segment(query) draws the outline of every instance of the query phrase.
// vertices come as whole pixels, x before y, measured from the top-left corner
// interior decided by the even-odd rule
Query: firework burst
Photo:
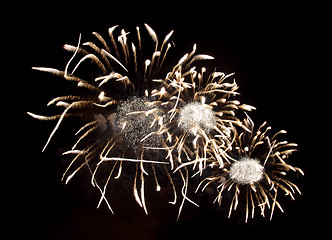
[[[271,137],[267,136],[270,129],[265,122],[256,130],[254,128],[254,122],[247,116],[243,123],[250,131],[234,131],[233,143],[229,153],[232,160],[221,168],[216,161],[210,165],[218,168],[211,176],[204,179],[199,185],[196,191],[201,188],[202,192],[210,183],[217,183],[218,194],[215,200],[220,204],[226,191],[232,194],[229,210],[229,218],[233,210],[237,209],[240,199],[245,200],[245,222],[247,222],[251,211],[251,217],[254,218],[255,207],[259,207],[261,216],[265,216],[265,212],[266,208],[270,209],[270,220],[272,217],[276,205],[283,213],[283,208],[277,200],[277,193],[281,191],[286,195],[293,199],[296,192],[301,194],[299,188],[292,182],[286,178],[288,171],[298,172],[303,175],[303,171],[299,168],[291,166],[285,162],[289,155],[296,150],[296,144],[277,140],[278,136],[287,132],[283,130],[278,132]]]
[[[174,172],[180,171],[183,181],[183,189],[182,193],[183,199],[182,206],[185,199],[195,204],[186,196],[188,183],[188,170],[185,168],[192,164],[194,170],[198,167],[200,175],[206,167],[206,163],[213,159],[217,159],[219,166],[223,166],[225,160],[228,161],[227,149],[231,147],[231,134],[235,125],[247,129],[236,116],[236,111],[252,111],[254,107],[238,102],[235,98],[238,94],[236,91],[238,87],[235,81],[229,79],[233,74],[225,74],[221,72],[215,72],[208,74],[205,66],[198,72],[192,63],[197,60],[202,60],[213,59],[213,57],[206,55],[195,55],[196,45],[194,45],[192,52],[185,54],[174,68],[170,71],[162,82],[162,88],[152,90],[152,96],[157,99],[151,103],[160,107],[158,108],[164,111],[168,117],[161,126],[157,134],[166,134],[167,138],[164,140],[167,152],[167,157]]]
[[[161,136],[149,134],[158,130],[163,123],[163,115],[156,110],[153,104],[149,104],[149,89],[156,88],[160,83],[151,80],[163,78],[163,68],[166,57],[172,45],[170,41],[173,31],[166,35],[161,43],[155,32],[149,25],[145,24],[146,35],[152,40],[152,45],[145,47],[139,26],[132,34],[123,29],[118,32],[118,25],[108,29],[108,41],[98,33],[92,33],[97,39],[96,43],[90,42],[81,43],[81,35],[76,46],[64,44],[64,49],[73,53],[63,72],[57,69],[44,67],[36,67],[32,69],[57,75],[69,81],[76,83],[79,89],[87,89],[90,93],[62,96],[53,99],[46,105],[63,108],[62,113],[52,116],[43,116],[28,112],[30,116],[40,120],[57,120],[57,124],[51,133],[42,151],[44,151],[56,133],[64,119],[68,117],[79,117],[86,123],[79,128],[77,133],[78,139],[69,151],[64,152],[63,155],[71,154],[75,156],[62,176],[67,184],[81,168],[88,167],[92,176],[91,181],[92,185],[97,187],[101,193],[100,203],[104,200],[112,212],[110,205],[105,196],[106,189],[113,178],[118,179],[121,175],[124,163],[129,162],[136,167],[133,190],[133,195],[140,206],[147,212],[144,193],[145,189],[144,185],[145,177],[150,173],[155,179],[157,192],[161,188],[158,182],[155,165],[168,165],[167,160],[154,150],[146,148],[157,148],[161,146]],[[109,169],[107,180],[98,180],[98,174],[105,163],[110,165],[105,169]],[[170,174],[167,172],[168,179],[173,187],[176,202],[175,188]],[[166,170],[165,166],[159,168]],[[103,185],[98,184],[103,181]]]
[[[223,159],[227,159],[226,149],[231,145],[230,137],[235,125],[245,128],[241,121],[236,117],[237,110],[252,111],[254,107],[241,103],[233,97],[239,94],[235,91],[239,88],[235,81],[228,78],[234,74],[227,75],[221,72],[214,72],[205,77],[206,68],[203,67],[200,72],[196,72],[196,67],[192,67],[187,71],[183,71],[182,65],[178,65],[167,76],[160,91],[156,90],[152,91],[153,95],[160,96],[157,102],[153,104],[160,104],[160,109],[166,110],[170,115],[169,119],[162,127],[162,131],[166,132],[167,136],[166,142],[170,142],[169,156],[176,154],[176,161],[181,164],[187,160],[192,164],[200,163],[200,170],[202,170],[202,165],[208,157],[208,149],[213,152],[214,156],[218,159],[219,164],[223,167]],[[190,55],[185,55],[186,59],[182,59],[183,62],[190,61]],[[219,145],[216,144],[215,139],[219,139]],[[199,58],[209,58],[205,55]],[[172,166],[175,162],[171,160]]]

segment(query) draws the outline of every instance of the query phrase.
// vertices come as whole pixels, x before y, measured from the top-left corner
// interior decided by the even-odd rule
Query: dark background
[[[35,239],[185,239],[249,237],[261,238],[290,236],[297,237],[320,233],[320,221],[325,221],[317,215],[321,206],[324,193],[321,189],[321,182],[315,169],[317,157],[312,151],[318,149],[321,139],[315,134],[321,129],[317,123],[315,107],[320,104],[315,86],[312,53],[318,45],[312,40],[317,31],[313,20],[315,11],[309,6],[276,4],[249,6],[237,4],[233,6],[212,4],[205,1],[184,6],[169,2],[151,5],[109,2],[109,4],[83,3],[73,6],[58,4],[21,6],[24,12],[11,16],[19,21],[6,30],[4,50],[10,52],[7,58],[9,77],[4,87],[11,96],[2,102],[9,122],[3,130],[8,144],[3,151],[11,151],[10,156],[3,156],[5,164],[2,172],[11,174],[5,178],[4,183],[8,204],[4,205],[9,230],[14,238],[31,236]],[[197,42],[198,52],[215,56],[213,64],[218,70],[228,73],[235,72],[235,78],[240,87],[241,101],[258,108],[251,116],[259,124],[267,120],[275,132],[281,129],[287,130],[287,141],[299,143],[298,151],[288,160],[303,169],[305,176],[298,179],[297,183],[303,193],[297,196],[295,201],[286,200],[282,202],[285,214],[276,209],[273,219],[258,217],[248,225],[226,217],[228,211],[215,205],[203,203],[201,209],[186,203],[180,220],[176,222],[177,207],[167,204],[163,193],[147,199],[149,211],[148,217],[137,205],[130,193],[117,196],[112,204],[115,216],[103,205],[96,210],[99,194],[89,186],[83,174],[66,185],[60,180],[67,164],[61,160],[60,150],[73,142],[63,136],[61,141],[54,138],[46,152],[40,153],[56,122],[41,122],[29,117],[25,112],[47,114],[46,104],[51,98],[60,95],[67,83],[42,73],[30,70],[34,65],[63,69],[71,55],[61,48],[66,43],[76,45],[79,33],[88,36],[95,30],[105,36],[109,27],[118,24],[126,29],[132,29],[138,25],[142,27],[147,22],[162,39],[171,29],[176,30],[173,39],[180,56],[191,50],[193,44]]]

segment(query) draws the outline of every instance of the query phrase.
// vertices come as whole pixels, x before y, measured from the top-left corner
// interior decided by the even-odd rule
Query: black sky
[[[11,163],[6,170],[11,172],[11,177],[7,178],[6,184],[9,189],[8,197],[10,201],[8,208],[11,233],[15,236],[30,236],[39,239],[140,239],[198,239],[216,237],[254,236],[260,238],[281,237],[285,234],[304,236],[316,228],[314,215],[316,203],[312,201],[314,188],[311,180],[315,174],[311,168],[313,159],[309,150],[314,144],[308,139],[310,128],[310,121],[307,110],[312,102],[312,93],[307,81],[311,64],[310,53],[313,46],[308,37],[313,33],[307,28],[311,20],[307,7],[283,5],[255,6],[218,6],[202,2],[184,7],[174,3],[162,3],[151,8],[147,5],[132,6],[125,3],[100,4],[93,7],[82,3],[76,8],[59,5],[40,6],[27,4],[25,13],[20,15],[20,22],[14,24],[4,40],[15,45],[8,61],[17,63],[9,79],[9,89],[16,89],[10,92],[16,96],[10,106],[15,103],[15,117],[20,119],[13,130],[5,129],[13,155],[5,160]],[[228,73],[235,72],[235,79],[240,86],[241,100],[258,108],[251,116],[259,124],[267,120],[274,131],[284,129],[288,131],[287,137],[289,141],[299,143],[299,151],[289,158],[305,171],[305,177],[299,177],[298,182],[303,194],[296,196],[296,201],[285,201],[285,214],[277,211],[272,221],[260,218],[247,225],[225,218],[226,211],[220,210],[217,206],[197,208],[188,204],[184,206],[183,217],[176,223],[176,209],[170,205],[161,203],[162,197],[156,197],[151,205],[151,212],[147,217],[128,193],[118,200],[120,206],[112,205],[116,213],[112,215],[104,205],[101,209],[96,209],[96,194],[84,182],[84,177],[67,185],[60,180],[66,165],[60,159],[57,149],[66,144],[54,141],[48,151],[41,153],[42,148],[55,123],[43,123],[28,117],[27,111],[41,113],[50,98],[58,95],[65,85],[65,81],[48,81],[46,75],[30,70],[34,66],[44,66],[58,68],[64,68],[69,56],[61,47],[66,43],[76,45],[79,33],[84,37],[96,31],[105,35],[109,27],[119,24],[125,28],[133,28],[146,22],[163,38],[172,28],[175,32],[173,40],[180,55],[190,51],[195,42],[199,52],[215,56],[213,64],[218,70]]]

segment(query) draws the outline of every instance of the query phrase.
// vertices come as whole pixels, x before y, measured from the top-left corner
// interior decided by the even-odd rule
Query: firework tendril
[[[195,185],[196,192],[205,190],[207,186],[215,186],[216,194],[215,202],[220,203],[225,191],[233,194],[229,206],[229,216],[238,207],[240,192],[245,196],[245,219],[247,223],[249,214],[254,218],[254,211],[257,206],[264,217],[266,207],[271,210],[271,218],[276,206],[283,212],[281,205],[277,200],[278,189],[293,199],[295,192],[300,193],[299,187],[285,178],[289,171],[303,173],[302,169],[286,164],[287,157],[295,150],[296,144],[276,140],[277,136],[286,132],[281,130],[271,138],[267,134],[269,127],[264,123],[255,131],[253,122],[247,114],[256,108],[238,101],[238,86],[231,74],[210,70],[206,67],[198,67],[203,61],[213,61],[214,57],[204,54],[196,54],[197,47],[195,43],[192,50],[173,62],[169,58],[170,51],[174,52],[173,31],[171,31],[160,41],[154,30],[148,25],[144,23],[144,29],[137,27],[134,31],[128,32],[115,26],[108,29],[107,38],[94,31],[95,42],[83,42],[80,34],[77,45],[64,45],[64,49],[72,53],[71,57],[63,70],[46,67],[33,67],[34,70],[51,73],[77,85],[77,94],[55,97],[46,106],[64,110],[50,117],[28,112],[31,117],[41,120],[53,120],[57,121],[44,146],[43,153],[57,133],[58,129],[66,118],[79,118],[83,124],[77,127],[74,145],[62,154],[74,156],[61,178],[67,183],[83,168],[87,168],[91,175],[91,185],[100,191],[101,196],[97,208],[104,201],[113,214],[110,202],[111,197],[108,193],[115,179],[122,179],[130,175],[133,196],[141,208],[148,214],[146,199],[146,179],[152,177],[158,192],[164,187],[172,192],[173,198],[168,203],[179,204],[178,218],[186,201],[198,206],[189,196],[189,189]]]

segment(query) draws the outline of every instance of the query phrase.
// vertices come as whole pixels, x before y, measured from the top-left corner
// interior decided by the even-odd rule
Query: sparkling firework
[[[157,105],[170,115],[167,122],[161,127],[161,132],[166,132],[167,136],[166,143],[169,142],[168,154],[172,167],[174,166],[174,162],[183,163],[188,159],[188,164],[198,164],[202,171],[203,166],[211,153],[218,161],[220,166],[223,166],[224,159],[228,158],[225,150],[229,148],[231,144],[231,139],[230,137],[235,125],[245,128],[241,121],[236,117],[236,112],[240,110],[250,111],[256,108],[241,103],[233,97],[239,94],[236,91],[238,87],[235,81],[229,81],[229,77],[234,74],[227,75],[221,72],[214,72],[207,77],[203,76],[207,69],[203,67],[198,73],[195,66],[187,70],[186,62],[192,63],[191,57],[195,51],[196,47],[195,45],[192,54],[186,54],[167,76],[163,82],[163,87],[159,90],[156,89],[152,91],[153,96],[159,97],[153,104]],[[194,58],[204,59],[208,59],[212,57],[205,55],[198,55]],[[172,159],[175,154],[176,160]]]
[[[204,54],[196,54],[196,46],[173,64],[169,64],[167,57],[173,45],[171,43],[172,31],[160,42],[155,32],[149,25],[144,24],[146,38],[138,26],[133,32],[120,31],[117,26],[109,28],[107,40],[98,33],[93,33],[97,41],[81,43],[81,35],[76,46],[64,44],[64,49],[73,53],[63,71],[57,69],[44,67],[36,67],[32,69],[57,75],[77,85],[78,94],[55,97],[47,105],[63,109],[61,113],[51,116],[45,116],[27,112],[31,116],[40,120],[58,120],[42,151],[46,149],[62,123],[68,117],[80,118],[84,124],[77,128],[77,141],[62,155],[74,155],[63,175],[66,185],[83,167],[87,167],[91,174],[91,184],[100,190],[101,195],[98,207],[104,201],[111,211],[109,191],[113,179],[123,179],[127,172],[133,180],[132,186],[133,195],[137,203],[148,213],[145,198],[145,184],[147,176],[152,176],[157,191],[161,190],[163,184],[169,185],[174,197],[170,203],[177,204],[179,192],[181,199],[178,216],[180,216],[185,201],[198,205],[188,197],[191,177],[199,178],[197,190],[204,191],[208,185],[214,183],[218,192],[215,201],[220,204],[225,192],[232,194],[229,210],[229,216],[236,209],[241,198],[245,198],[245,222],[251,214],[253,218],[255,207],[259,207],[262,216],[267,208],[271,210],[271,219],[276,205],[283,212],[277,197],[278,189],[293,199],[295,193],[300,191],[296,185],[284,177],[290,170],[304,174],[300,168],[293,167],[285,162],[289,155],[295,150],[296,144],[276,140],[277,136],[286,132],[281,130],[271,138],[267,135],[269,129],[264,122],[256,132],[253,121],[247,116],[243,121],[243,114],[256,109],[252,106],[241,103],[237,98],[239,88],[231,74],[215,71],[211,72],[205,67],[198,67],[195,62],[205,60],[212,60],[214,57]],[[152,44],[145,44],[147,36]]]
[[[285,141],[278,141],[276,137],[287,132],[283,130],[278,132],[271,137],[267,136],[270,129],[265,122],[255,132],[254,123],[248,116],[244,121],[244,125],[250,131],[234,131],[233,143],[229,153],[232,160],[222,167],[218,165],[216,160],[210,165],[218,168],[213,175],[202,180],[196,191],[200,189],[204,190],[209,184],[213,183],[217,184],[218,194],[215,200],[220,204],[226,192],[230,192],[233,196],[229,208],[229,218],[231,215],[232,211],[237,209],[239,202],[241,192],[246,196],[240,199],[245,199],[245,222],[247,222],[251,211],[251,217],[254,218],[255,207],[259,207],[261,215],[265,217],[265,208],[271,209],[270,218],[271,220],[276,205],[283,213],[281,205],[277,200],[277,193],[281,191],[293,199],[296,192],[301,193],[299,189],[296,185],[286,178],[288,171],[298,172],[303,175],[303,171],[299,168],[291,166],[285,162],[289,155],[296,150],[296,144]]]
[[[63,71],[52,68],[40,67],[34,67],[33,69],[57,75],[69,81],[77,83],[77,87],[88,89],[88,97],[82,94],[62,96],[53,99],[46,105],[65,108],[62,113],[52,116],[43,116],[28,112],[33,117],[40,120],[58,120],[57,124],[51,133],[42,151],[44,151],[65,118],[70,117],[78,117],[86,122],[78,131],[76,135],[80,136],[70,150],[63,153],[65,155],[73,153],[74,157],[62,177],[67,184],[82,167],[87,166],[92,175],[91,183],[101,191],[101,197],[98,206],[105,200],[109,208],[113,212],[108,201],[105,196],[107,187],[112,178],[118,179],[121,175],[124,162],[132,162],[128,167],[136,169],[134,180],[133,195],[140,206],[147,212],[144,193],[144,187],[145,177],[151,172],[155,179],[157,192],[161,188],[158,182],[155,165],[161,166],[169,164],[166,160],[158,155],[155,150],[149,150],[145,147],[161,147],[161,137],[149,133],[156,131],[162,122],[162,115],[158,116],[158,111],[153,110],[153,105],[148,103],[149,89],[159,84],[151,80],[162,78],[163,66],[167,55],[171,47],[170,39],[173,34],[173,30],[160,42],[154,30],[145,23],[145,29],[152,41],[152,46],[145,46],[142,40],[141,31],[139,27],[132,33],[126,32],[123,28],[117,36],[118,25],[108,29],[110,45],[99,33],[94,32],[97,42],[86,42],[81,45],[81,35],[77,46],[64,45],[64,49],[74,53]],[[99,182],[105,182],[105,176],[97,178],[102,164],[107,164],[109,171],[105,185],[100,186]],[[167,172],[170,183],[173,187],[176,201],[176,194],[171,175]],[[143,51],[144,47],[153,51],[150,55],[148,50]],[[89,74],[85,74],[85,67],[88,67]],[[93,76],[93,79],[86,79],[87,76]],[[89,61],[85,66],[79,67]],[[165,170],[165,166],[159,168]]]
[[[219,165],[223,166],[225,160],[229,159],[226,152],[231,144],[230,137],[235,125],[246,128],[236,116],[236,111],[241,110],[252,111],[254,107],[241,103],[233,97],[239,94],[236,91],[238,87],[235,81],[230,81],[228,78],[234,74],[227,75],[221,72],[214,72],[205,77],[206,71],[204,67],[198,73],[195,66],[190,68],[192,61],[199,59],[212,59],[212,57],[205,55],[194,55],[196,48],[194,44],[193,52],[184,55],[176,66],[167,75],[160,90],[156,89],[152,90],[152,96],[159,98],[152,104],[159,105],[159,109],[163,109],[170,116],[160,129],[159,133],[166,133],[167,137],[165,141],[168,159],[174,172],[180,171],[181,175],[187,176],[188,172],[187,167],[192,164],[193,169],[198,168],[200,175],[206,166],[206,162],[212,158],[217,160]],[[187,200],[196,205],[187,196],[188,177],[183,177],[183,189],[182,193],[183,199],[179,213],[180,214],[184,201]]]

